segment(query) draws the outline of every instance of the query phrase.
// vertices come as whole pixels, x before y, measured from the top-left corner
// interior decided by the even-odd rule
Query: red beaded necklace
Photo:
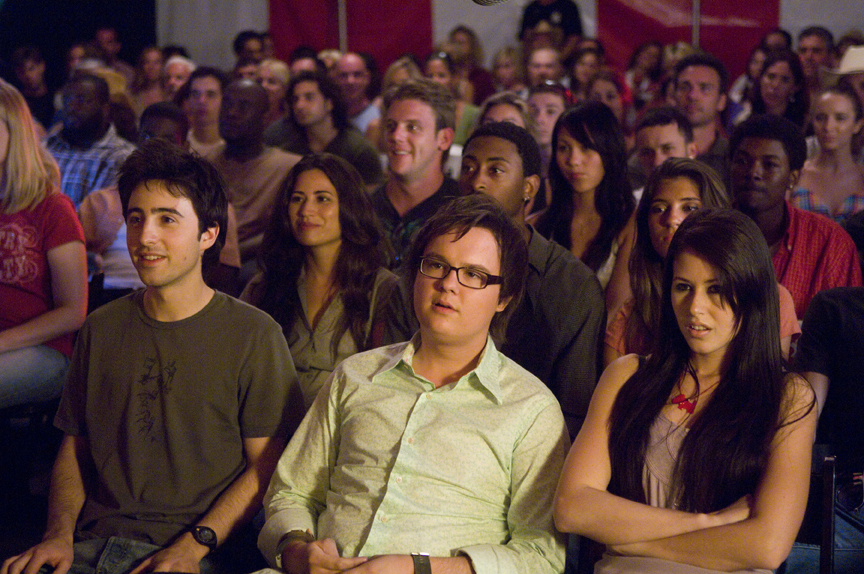
[[[705,389],[704,391],[699,388],[698,379],[691,366],[688,370],[696,382],[696,387],[695,394],[690,398],[686,397],[682,392],[681,385],[682,375],[677,384],[679,394],[671,399],[671,404],[677,405],[678,409],[686,411],[689,414],[693,414],[698,403],[699,397],[702,392],[706,392],[712,389],[719,384],[719,380]]]

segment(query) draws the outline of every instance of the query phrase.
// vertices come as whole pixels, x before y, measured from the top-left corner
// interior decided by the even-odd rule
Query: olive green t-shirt
[[[197,520],[246,467],[242,439],[285,435],[290,420],[304,408],[296,385],[297,377],[281,328],[263,312],[217,291],[205,308],[188,319],[168,323],[153,320],[144,313],[141,290],[93,312],[80,331],[55,425],[69,435],[87,437],[96,475],[79,518],[77,535],[81,538],[120,536],[164,545]]]

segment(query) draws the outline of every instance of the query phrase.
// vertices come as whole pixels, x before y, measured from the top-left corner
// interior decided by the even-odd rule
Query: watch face
[[[207,546],[212,546],[216,544],[217,538],[215,532],[211,529],[207,527],[203,527],[199,526],[194,528],[193,534],[195,538],[198,542]]]

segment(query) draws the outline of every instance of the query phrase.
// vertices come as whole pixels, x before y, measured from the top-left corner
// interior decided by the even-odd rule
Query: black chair
[[[0,509],[28,503],[34,489],[47,494],[47,478],[63,434],[51,425],[58,406],[59,400],[55,399],[45,402],[24,404],[0,410],[0,458],[3,462],[3,468],[0,474]],[[42,475],[42,485],[30,484],[35,475]]]

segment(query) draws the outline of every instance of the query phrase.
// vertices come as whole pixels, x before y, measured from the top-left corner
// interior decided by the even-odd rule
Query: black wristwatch
[[[216,548],[218,543],[217,536],[214,530],[205,526],[195,526],[189,529],[196,542],[208,548],[212,551]]]
[[[429,553],[413,552],[411,554],[414,565],[414,574],[431,574],[431,567]]]

